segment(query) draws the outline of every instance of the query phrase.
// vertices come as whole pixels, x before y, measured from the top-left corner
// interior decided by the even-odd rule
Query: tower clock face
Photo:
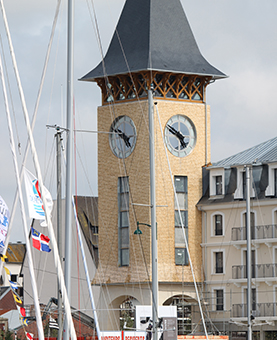
[[[167,123],[165,127],[165,140],[168,150],[174,155],[178,157],[184,157],[191,153],[196,143],[196,131],[195,127],[193,123],[189,118],[184,115],[175,115],[170,118]]]
[[[118,116],[111,125],[109,139],[111,149],[115,156],[119,158],[125,158],[129,156],[133,151],[135,147],[137,135],[136,137],[136,128],[134,123],[130,117],[126,116]]]

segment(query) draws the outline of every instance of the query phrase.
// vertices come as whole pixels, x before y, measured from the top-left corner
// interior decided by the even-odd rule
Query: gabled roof
[[[213,164],[209,167],[207,169],[215,168],[230,167],[243,165],[258,164],[270,163],[277,162],[277,136],[271,139],[255,146],[239,153],[224,159]]]
[[[181,0],[127,0],[124,7],[120,18],[108,50],[104,59],[104,63],[99,63],[99,65],[80,80],[93,81],[98,78],[109,76],[149,70],[167,72],[207,76],[211,76],[217,79],[226,77],[226,75],[208,63],[199,50],[180,1]],[[103,70],[103,64],[104,64],[105,72]]]
[[[0,294],[0,315],[6,313],[11,310],[17,310],[17,309],[12,292],[11,288],[9,287],[1,287]]]

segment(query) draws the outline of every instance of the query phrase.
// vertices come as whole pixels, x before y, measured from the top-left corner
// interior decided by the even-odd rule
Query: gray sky
[[[208,87],[207,100],[211,108],[211,139],[212,161],[217,161],[276,136],[277,117],[275,99],[275,82],[277,70],[276,56],[277,52],[277,19],[277,0],[193,0],[181,0],[190,24],[201,52],[210,63],[229,76],[227,79],[218,81]],[[56,0],[10,0],[4,1],[20,75],[30,116],[32,116],[36,99],[56,6]],[[55,199],[55,164],[54,131],[45,129],[47,124],[57,124],[65,126],[65,103],[66,65],[66,6],[63,2],[57,27],[34,135],[46,184]],[[101,98],[100,89],[94,84],[76,81],[97,65],[101,58],[92,21],[88,9],[92,7],[90,2],[75,0],[75,76],[76,128],[96,131],[96,112]],[[97,147],[95,134],[78,134],[78,144],[83,165],[78,161],[78,195],[97,195]],[[0,111],[0,154],[2,162],[0,173],[0,194],[11,209],[16,186],[2,95],[1,90]],[[106,51],[125,1],[121,0],[95,0],[95,7],[104,51]],[[21,143],[21,153],[18,157],[21,163],[26,143],[25,126],[18,96],[18,92],[12,71],[6,38],[1,18],[0,23],[0,32],[3,43],[15,113],[14,130],[16,141]],[[24,240],[21,225],[19,209],[10,241]],[[34,172],[32,160],[29,156],[27,164],[28,169]],[[88,174],[89,182],[79,180],[84,177],[83,166]]]

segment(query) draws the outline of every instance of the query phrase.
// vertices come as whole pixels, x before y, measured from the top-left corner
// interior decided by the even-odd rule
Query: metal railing
[[[252,265],[251,268],[252,278],[260,278],[277,277],[277,264],[258,264],[256,265]],[[247,266],[245,265],[234,265],[236,266],[232,266],[232,279],[246,279],[247,277]]]
[[[253,303],[252,306],[252,315],[255,317],[276,317],[277,315],[277,303]],[[232,317],[247,317],[247,304],[233,304],[232,307]]]
[[[251,228],[251,239],[266,239],[277,238],[277,227],[276,223],[271,225],[253,226]],[[232,229],[232,241],[246,240],[247,235],[246,232],[246,227],[235,227],[233,228]]]

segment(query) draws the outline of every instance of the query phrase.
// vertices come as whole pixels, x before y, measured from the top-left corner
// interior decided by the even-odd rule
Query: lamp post
[[[140,234],[138,235],[142,234],[142,232],[139,228],[139,225],[143,225],[147,226],[151,228],[151,225],[149,224],[143,223],[139,223],[141,222],[137,221],[137,228],[134,233],[135,235]]]

